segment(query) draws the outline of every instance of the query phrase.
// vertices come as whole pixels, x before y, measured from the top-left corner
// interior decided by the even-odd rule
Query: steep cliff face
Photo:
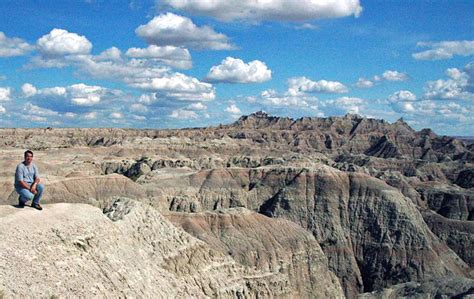
[[[318,243],[312,235],[296,224],[282,219],[272,219],[243,208],[235,208],[201,213],[177,213],[165,214],[167,218],[190,234],[203,241],[210,247],[230,256],[240,263],[250,268],[259,269],[271,275],[283,275],[293,290],[291,295],[306,298],[317,296],[323,298],[339,298],[343,296],[343,291],[336,276],[327,268],[327,260]]]
[[[178,179],[172,178],[162,179],[157,187],[168,200],[170,210],[189,212],[194,212],[239,206],[244,206],[271,217],[288,219],[300,225],[313,233],[329,260],[329,267],[337,274],[348,296],[412,280],[420,280],[427,275],[441,276],[451,274],[465,275],[468,271],[468,266],[459,259],[449,248],[432,234],[413,202],[394,188],[377,179],[361,173],[346,173],[327,166],[321,166],[314,168],[284,168],[230,169],[193,172]]]

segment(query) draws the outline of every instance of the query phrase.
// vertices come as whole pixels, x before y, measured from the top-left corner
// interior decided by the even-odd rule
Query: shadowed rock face
[[[278,273],[285,276],[293,289],[292,295],[308,298],[316,295],[326,298],[334,298],[344,296],[336,276],[327,267],[327,260],[315,238],[308,232],[296,224],[282,219],[272,219],[243,208],[234,208],[202,213],[175,213],[167,214],[166,217],[192,235],[203,241],[212,248],[231,256],[240,263],[251,268],[258,269],[270,273]]]
[[[430,130],[414,131],[402,119],[394,123],[352,115],[342,117],[290,119],[270,116],[260,112],[241,118],[233,124],[209,128],[171,130],[83,129],[0,129],[0,204],[16,204],[17,196],[13,189],[14,168],[22,159],[24,148],[32,148],[46,189],[44,203],[85,203],[104,208],[112,226],[103,224],[104,232],[126,222],[137,230],[124,232],[138,238],[153,225],[143,219],[159,217],[159,210],[198,239],[205,250],[190,249],[175,255],[167,263],[153,266],[145,274],[171,277],[162,285],[171,292],[159,292],[146,286],[143,296],[202,296],[221,297],[288,296],[317,297],[336,296],[340,284],[347,297],[412,281],[423,282],[429,277],[462,276],[469,277],[472,264],[472,198],[473,147],[456,138],[438,136]],[[213,265],[215,256],[235,264],[240,270],[221,270],[234,278],[215,277],[205,281],[197,277],[207,272],[193,272],[190,260],[196,258],[196,265]],[[141,204],[152,210],[139,220],[146,228],[129,221]],[[138,205],[125,203],[110,204],[117,195],[135,199]],[[113,291],[118,284],[87,295],[104,294],[126,295]],[[123,242],[134,243],[122,236],[106,246],[120,247]],[[329,289],[321,289],[319,272],[324,273]],[[191,275],[185,280],[174,277],[176,269]],[[130,272],[141,263],[150,263],[144,256],[131,265]],[[176,280],[187,287],[181,292],[172,289]],[[106,276],[120,268],[105,267]],[[153,235],[159,242],[167,242],[164,235]],[[340,282],[334,282],[328,271],[332,271]],[[138,284],[129,289],[136,291],[142,287]],[[256,227],[270,231],[266,235]],[[166,247],[157,247],[162,255]],[[149,246],[137,242],[136,247]]]
[[[286,218],[300,225],[313,233],[329,260],[329,267],[337,274],[348,296],[411,280],[421,280],[426,275],[466,274],[469,268],[444,244],[437,239],[431,232],[414,204],[397,190],[381,181],[359,173],[345,173],[326,166],[311,169],[303,168],[228,169],[194,172],[177,180],[173,178],[160,180],[160,189],[169,202],[169,209],[186,212],[209,210],[239,206],[244,206],[271,217]]]

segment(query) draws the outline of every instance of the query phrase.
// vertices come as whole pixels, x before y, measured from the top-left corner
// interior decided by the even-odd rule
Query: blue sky
[[[12,1],[0,1],[0,127],[103,127],[170,128],[206,126],[232,122],[241,115],[263,110],[273,115],[294,117],[343,115],[349,113],[394,121],[402,117],[416,129],[431,127],[439,134],[460,135],[474,135],[474,6],[471,1],[388,1],[328,0],[324,1],[244,0],[164,0]]]

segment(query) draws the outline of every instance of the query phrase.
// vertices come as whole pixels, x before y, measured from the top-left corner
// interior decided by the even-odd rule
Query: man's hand
[[[32,184],[30,188],[30,190],[33,194],[37,194],[36,185],[37,184]]]

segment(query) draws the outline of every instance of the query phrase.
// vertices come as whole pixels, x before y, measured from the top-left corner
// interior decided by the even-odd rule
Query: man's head
[[[33,158],[33,152],[30,150],[28,150],[24,152],[24,156],[25,164],[30,164],[32,162]]]

